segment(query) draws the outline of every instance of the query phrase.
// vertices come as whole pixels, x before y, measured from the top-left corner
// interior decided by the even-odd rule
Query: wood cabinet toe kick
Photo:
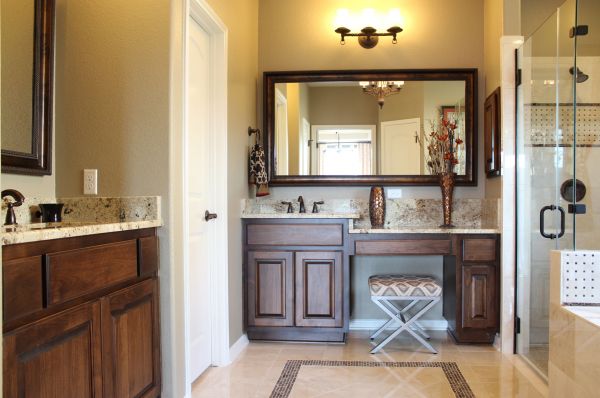
[[[350,308],[350,260],[353,255],[381,256],[400,255],[437,255],[443,257],[443,314],[448,323],[448,332],[459,343],[491,343],[499,329],[500,236],[496,234],[413,233],[409,234],[349,234],[347,220],[315,219],[244,219],[244,313],[246,329],[249,339],[266,340],[318,341],[344,341],[349,328]]]
[[[158,284],[158,241],[155,228],[143,229],[3,246],[3,325],[4,373],[3,396],[9,398],[25,396],[122,397],[159,397],[161,390],[159,301]]]

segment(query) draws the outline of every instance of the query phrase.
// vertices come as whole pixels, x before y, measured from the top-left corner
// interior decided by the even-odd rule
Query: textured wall
[[[133,0],[125,2],[114,0],[100,0],[81,2],[58,0],[56,7],[55,121],[56,129],[56,190],[58,196],[76,196],[82,194],[82,171],[85,167],[98,169],[99,186],[98,195],[113,196],[168,194],[168,166],[169,78],[169,0]]]

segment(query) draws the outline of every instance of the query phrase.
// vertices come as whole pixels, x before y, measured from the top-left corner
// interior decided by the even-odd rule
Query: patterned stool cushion
[[[442,295],[442,287],[434,278],[426,276],[416,276],[406,275],[389,274],[385,275],[375,275],[370,277],[368,282],[370,290],[371,296],[402,296],[406,297],[417,296],[436,297]]]

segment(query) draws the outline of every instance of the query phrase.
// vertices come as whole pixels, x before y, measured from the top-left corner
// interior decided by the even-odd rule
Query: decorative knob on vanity
[[[312,213],[317,213],[319,212],[318,205],[323,205],[324,203],[324,201],[315,201],[313,204]]]

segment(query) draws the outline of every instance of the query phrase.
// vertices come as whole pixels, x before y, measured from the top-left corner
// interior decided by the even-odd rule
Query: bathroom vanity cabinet
[[[247,332],[250,339],[322,341],[343,341],[348,319],[344,315],[344,309],[348,304],[344,297],[344,287],[349,285],[343,279],[348,277],[348,262],[344,245],[344,222],[335,221],[307,224],[278,224],[257,222],[246,224],[245,229],[246,255],[245,276],[246,298],[246,318]]]
[[[313,341],[344,341],[349,326],[350,310],[350,256],[438,255],[443,257],[443,314],[448,323],[448,331],[458,343],[491,343],[499,329],[499,235],[487,233],[468,233],[468,230],[421,231],[417,229],[350,231],[349,221],[345,219],[283,218],[246,218],[244,222],[244,252],[245,322],[249,339]],[[400,267],[398,273],[404,272]]]
[[[3,247],[3,380],[4,398],[29,396],[34,397],[55,396],[78,397],[158,397],[161,389],[158,277],[158,241],[155,228],[143,229],[9,245]]]

